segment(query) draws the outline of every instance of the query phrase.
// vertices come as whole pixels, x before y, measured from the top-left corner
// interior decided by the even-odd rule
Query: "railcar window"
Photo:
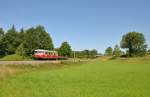
[[[54,55],[58,55],[58,53],[54,51],[34,51],[34,54],[45,54]]]
[[[49,52],[45,52],[45,54],[49,54]]]
[[[39,52],[35,51],[34,54],[35,52],[35,54]]]

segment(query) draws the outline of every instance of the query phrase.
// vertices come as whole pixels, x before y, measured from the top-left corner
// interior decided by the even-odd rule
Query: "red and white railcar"
[[[65,59],[67,58],[63,56],[59,56],[57,51],[48,51],[50,50],[36,49],[38,50],[34,50],[34,55],[32,56],[36,59]]]

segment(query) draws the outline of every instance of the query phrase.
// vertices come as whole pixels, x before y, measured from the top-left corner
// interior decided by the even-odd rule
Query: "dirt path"
[[[27,65],[29,64],[34,65],[34,64],[38,64],[51,63],[60,63],[62,61],[58,61],[54,60],[55,61],[49,60],[51,61],[47,60],[41,60],[43,61],[39,60],[41,61],[37,60],[38,61],[33,60],[35,61],[0,61],[0,65],[14,65],[12,64],[17,65],[26,64],[24,65],[28,64]]]

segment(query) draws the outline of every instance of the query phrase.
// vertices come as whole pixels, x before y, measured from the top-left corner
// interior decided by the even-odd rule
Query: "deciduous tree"
[[[1,27],[0,30],[0,41],[4,35],[4,31]]]
[[[148,55],[150,55],[150,48],[147,52]]]
[[[69,57],[71,54],[71,50],[72,52],[71,47],[68,42],[63,42],[60,47],[58,51],[59,55],[65,56]]]
[[[43,26],[36,26],[38,27],[34,28],[33,27],[26,30],[25,37],[24,36],[24,41],[23,43],[26,50],[26,53],[29,54],[27,55],[32,54],[32,52],[36,49],[41,49],[52,50],[54,48],[52,38],[50,36],[45,30]]]
[[[14,54],[16,49],[20,44],[18,33],[16,30],[14,25],[13,24],[12,28],[9,29],[6,34],[5,33],[2,39],[2,43],[4,47],[6,53],[9,54]]]
[[[139,32],[128,32],[127,34],[123,35],[121,42],[121,46],[123,49],[127,49],[129,53],[130,58],[132,56],[139,56],[147,54],[146,53],[147,45],[146,44],[146,40],[143,34]]]
[[[113,54],[115,57],[119,57],[121,55],[121,51],[118,45],[116,45],[114,49]]]
[[[108,56],[112,56],[113,52],[113,51],[112,47],[108,47],[105,51],[105,55]]]

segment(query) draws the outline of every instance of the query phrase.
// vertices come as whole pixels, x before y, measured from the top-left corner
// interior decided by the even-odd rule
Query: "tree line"
[[[147,50],[148,45],[146,44],[146,40],[143,34],[139,32],[129,32],[127,33],[126,34],[122,36],[122,39],[120,43],[120,48],[119,45],[116,45],[114,49],[114,51],[112,47],[110,47],[106,48],[105,53],[106,56],[111,56],[118,57],[122,56],[127,57],[144,56],[147,54],[150,54],[150,50]],[[125,49],[125,51],[121,51],[121,49]]]
[[[84,58],[88,58],[93,57],[97,54],[97,51],[95,49],[90,51],[91,50],[77,51],[72,51],[71,46],[67,41],[62,42],[61,46],[59,48],[55,48],[53,43],[51,35],[47,32],[46,31],[44,27],[40,25],[35,27],[33,27],[26,29],[21,28],[20,31],[17,31],[14,25],[12,27],[5,32],[2,27],[1,29],[0,27],[0,57],[12,54],[17,54],[23,56],[32,56],[34,50],[38,49],[53,50],[58,51],[58,54],[62,56],[70,57],[74,57],[73,53],[75,52],[76,53],[76,57]]]
[[[96,58],[98,54],[98,51],[95,49],[91,49],[93,50],[89,50],[77,51],[73,51],[71,54],[72,59],[73,57],[80,58]]]
[[[23,28],[19,31],[17,31],[14,25],[6,32],[4,32],[4,31],[1,27],[0,30],[0,49],[1,47],[0,51],[1,55],[3,55],[18,54],[24,56],[28,56],[32,54],[35,49],[45,49],[52,50],[54,47],[51,37],[45,30],[43,26],[32,27],[28,29],[24,30]]]
[[[76,51],[72,51],[71,46],[67,41],[62,42],[61,46],[59,48],[55,48],[53,43],[51,35],[47,32],[46,31],[44,27],[40,25],[38,26],[29,28],[24,30],[23,28],[18,31],[16,29],[14,25],[12,27],[5,32],[2,27],[1,29],[0,27],[0,56],[4,56],[12,54],[17,54],[23,56],[30,56],[32,55],[34,50],[37,49],[54,50],[58,51],[58,54],[64,56],[68,57],[87,58],[95,58],[98,53],[96,49],[90,50]],[[147,50],[148,45],[146,44],[146,40],[143,34],[139,32],[129,32],[122,36],[122,40],[120,42],[120,46],[118,45],[115,46],[114,49],[112,47],[108,47],[105,51],[105,54],[103,55],[110,56],[118,57],[123,56],[128,56],[132,57],[137,56],[143,56],[147,54],[150,54],[150,50]],[[123,52],[122,49],[125,49]]]

